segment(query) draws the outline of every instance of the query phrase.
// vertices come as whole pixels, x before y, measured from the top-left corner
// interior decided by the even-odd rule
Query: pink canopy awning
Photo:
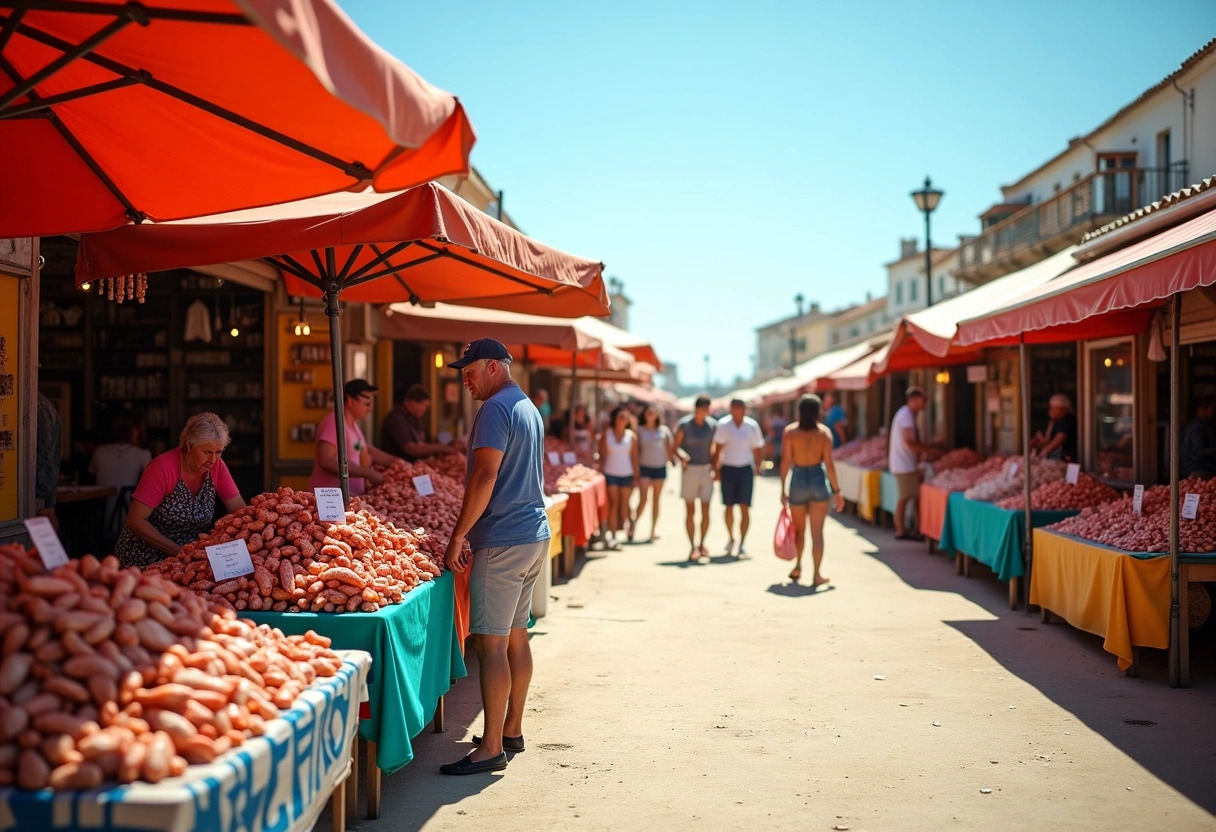
[[[956,341],[963,346],[986,344],[1023,335],[1028,343],[1108,337],[1145,331],[1155,308],[1174,294],[1216,283],[1216,209],[1129,246],[1079,266],[1056,279],[1009,299],[1003,308],[960,321]]]
[[[863,391],[869,388],[875,377],[873,370],[875,364],[884,360],[891,344],[887,343],[870,354],[863,357],[849,365],[833,372],[823,379],[819,386],[821,390],[856,391]]]

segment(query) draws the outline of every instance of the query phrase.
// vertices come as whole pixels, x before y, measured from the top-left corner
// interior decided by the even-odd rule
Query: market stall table
[[[1036,528],[1033,533],[1034,565],[1030,583],[1030,602],[1041,607],[1044,621],[1055,614],[1073,626],[1104,638],[1103,648],[1117,657],[1119,669],[1136,676],[1138,647],[1169,648],[1170,567],[1168,555],[1161,553],[1134,553],[1056,531]],[[1216,580],[1216,554],[1179,554],[1180,640],[1179,648],[1184,678],[1189,677],[1189,583]]]
[[[961,491],[949,495],[940,543],[941,549],[952,556],[962,555],[955,560],[961,574],[969,574],[969,557],[977,560],[991,568],[1000,581],[1009,583],[1011,609],[1017,607],[1019,579],[1026,573],[1023,551],[1025,536],[1025,512],[1020,509],[1003,509],[991,503],[967,499]],[[1031,512],[1032,526],[1037,527],[1047,525],[1077,514],[1075,510],[1061,511],[1037,510]]]
[[[606,481],[602,474],[596,474],[594,479],[576,490],[564,492],[567,496],[568,502],[562,516],[562,536],[571,535],[575,546],[585,547],[598,532],[601,516],[601,493],[602,503],[606,507],[607,496]]]
[[[286,635],[302,634],[311,629],[332,639],[334,649],[362,649],[372,654],[373,668],[368,680],[369,710],[359,724],[359,736],[368,742],[368,810],[371,817],[379,816],[379,773],[393,774],[415,757],[411,742],[434,717],[437,730],[442,730],[442,698],[454,681],[467,675],[456,632],[452,573],[446,573],[407,592],[401,604],[388,605],[373,613],[309,613],[241,612],[248,619],[281,629]]]
[[[858,515],[863,519],[872,523],[877,524],[879,518],[878,512],[882,505],[882,476],[884,472],[878,469],[861,468],[861,485],[859,497],[857,504]]]
[[[67,830],[189,832],[204,830],[211,832],[308,832],[314,825],[332,794],[335,829],[344,828],[348,795],[343,783],[353,771],[354,743],[372,661],[365,652],[342,651],[343,665],[337,674],[306,689],[281,719],[267,721],[265,735],[248,739],[242,745],[206,765],[190,766],[184,775],[152,784],[144,782],[95,790],[54,792],[0,789],[0,828],[1,832],[32,830]]]
[[[889,471],[883,470],[880,474],[880,508],[894,520],[898,503],[898,485],[894,474]]]
[[[938,541],[942,539],[948,500],[952,492],[930,484],[922,483],[920,487],[918,504],[920,533],[932,541]]]

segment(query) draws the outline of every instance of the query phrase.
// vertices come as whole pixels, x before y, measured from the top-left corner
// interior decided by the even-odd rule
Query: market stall
[[[863,439],[856,439],[833,451],[833,459],[841,492],[846,500],[855,504],[858,515],[867,521],[876,522],[882,505],[882,473],[886,465],[887,445],[885,435]]]
[[[336,829],[342,829],[346,815],[344,783],[353,772],[355,739],[372,663],[366,652],[341,651],[342,667],[336,674],[305,690],[283,717],[268,723],[265,733],[207,764],[190,766],[183,775],[159,781],[78,791],[43,792],[0,788],[0,831],[89,829],[103,832],[129,830],[244,832],[309,832],[332,796],[336,797],[333,808]]]

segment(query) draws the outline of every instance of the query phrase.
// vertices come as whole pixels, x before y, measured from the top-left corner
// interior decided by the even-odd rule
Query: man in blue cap
[[[441,766],[441,773],[459,775],[496,771],[507,767],[506,751],[523,752],[522,718],[532,673],[532,659],[526,630],[533,588],[542,568],[546,568],[550,531],[543,504],[543,422],[535,405],[511,378],[511,355],[503,345],[491,338],[470,342],[462,357],[448,366],[461,371],[463,383],[474,399],[483,402],[470,431],[466,491],[444,561],[456,573],[470,568],[470,627],[479,664],[484,716],[483,736],[473,738],[479,747],[458,762]],[[466,537],[472,551],[464,549]]]

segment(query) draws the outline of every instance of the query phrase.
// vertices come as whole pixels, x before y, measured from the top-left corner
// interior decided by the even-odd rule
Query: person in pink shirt
[[[215,413],[204,412],[191,417],[180,434],[179,447],[154,458],[144,471],[135,489],[125,525],[115,545],[115,553],[123,566],[144,567],[178,553],[183,545],[193,541],[212,528],[217,498],[229,514],[247,505],[221,457],[230,440],[227,426]]]
[[[343,406],[348,465],[349,492],[351,496],[362,494],[369,480],[374,486],[383,482],[383,475],[371,466],[376,465],[387,467],[395,464],[404,465],[405,461],[368,443],[358,423],[371,413],[374,403],[374,394],[379,388],[362,379],[353,379],[344,385]],[[330,412],[322,419],[318,427],[313,468],[309,484],[310,489],[321,487],[340,487],[336,424],[334,413]]]

